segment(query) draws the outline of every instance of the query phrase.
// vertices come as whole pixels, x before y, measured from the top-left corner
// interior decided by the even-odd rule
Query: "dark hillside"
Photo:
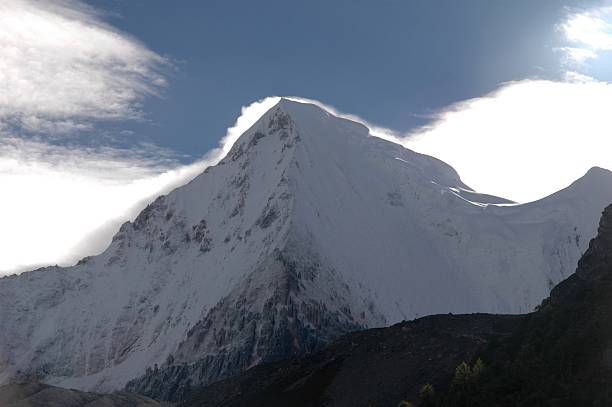
[[[394,406],[403,399],[416,397],[422,384],[427,383],[443,388],[448,384],[456,366],[462,361],[471,359],[487,344],[505,337],[517,324],[521,318],[516,316],[496,316],[484,314],[467,315],[443,315],[427,317],[381,329],[373,329],[349,334],[341,338],[324,351],[302,359],[296,359],[254,367],[243,374],[208,386],[184,406],[292,406],[299,407],[327,405],[342,406]]]

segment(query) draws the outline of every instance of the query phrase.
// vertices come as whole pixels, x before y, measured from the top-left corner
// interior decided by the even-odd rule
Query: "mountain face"
[[[599,213],[612,199],[612,173],[596,168],[567,188],[538,202],[521,205],[504,204],[503,199],[475,193],[462,183],[455,170],[440,161],[368,135],[367,127],[329,114],[316,106],[283,99],[242,135],[225,158],[186,185],[154,201],[133,221],[123,225],[106,251],[68,268],[51,267],[0,279],[0,383],[12,377],[36,377],[53,384],[87,390],[107,391],[124,387],[162,398],[180,398],[190,387],[222,378],[259,363],[318,350],[342,333],[358,329],[381,326],[429,314],[453,312],[523,313],[532,310],[549,292],[554,285],[572,273],[590,238],[595,235]]]
[[[197,391],[181,407],[272,407],[279,406],[312,407],[316,406],[343,407],[362,405],[377,407],[398,405],[400,400],[407,400],[419,407],[518,407],[612,406],[612,295],[612,204],[603,212],[597,237],[592,240],[575,273],[557,285],[534,313],[519,315],[492,315],[482,314],[429,316],[385,328],[348,333],[323,351],[301,358],[260,365],[234,377],[216,382]],[[484,360],[480,374],[471,377],[467,383],[459,381],[456,368],[465,360],[473,366],[476,359]],[[426,400],[419,393],[425,383],[432,385],[435,390]]]

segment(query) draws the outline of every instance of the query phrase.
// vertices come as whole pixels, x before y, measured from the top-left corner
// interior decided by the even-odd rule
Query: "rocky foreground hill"
[[[214,407],[281,406],[394,406],[404,399],[416,399],[422,384],[429,383],[442,390],[448,384],[456,366],[465,360],[472,360],[486,344],[507,336],[518,326],[522,316],[499,316],[484,314],[465,315],[441,315],[425,317],[414,321],[400,323],[388,328],[374,329],[349,334],[339,339],[324,351],[302,359],[292,359],[277,363],[257,366],[238,376],[211,385],[198,392],[184,406]]]

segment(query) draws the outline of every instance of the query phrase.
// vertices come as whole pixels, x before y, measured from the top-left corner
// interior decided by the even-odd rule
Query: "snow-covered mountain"
[[[500,198],[479,194],[464,185],[455,171],[445,163],[369,135],[365,126],[333,115],[316,106],[283,99],[238,139],[226,158],[184,186],[154,201],[134,221],[123,225],[104,254],[84,259],[70,268],[51,267],[0,279],[0,383],[16,375],[37,375],[49,383],[82,389],[113,390],[129,384],[130,389],[164,397],[177,397],[190,386],[220,378],[257,363],[315,350],[348,330],[385,325],[428,314],[477,312],[516,313],[529,311],[548,295],[550,288],[570,274],[596,231],[600,213],[612,200],[612,173],[596,168],[564,190],[539,201],[515,206]]]

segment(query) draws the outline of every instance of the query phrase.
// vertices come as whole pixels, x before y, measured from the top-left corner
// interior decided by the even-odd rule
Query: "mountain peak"
[[[306,101],[302,101],[285,97],[281,97],[278,102],[271,110],[275,107],[282,110],[288,114],[294,113],[299,111],[303,112],[310,112],[310,114],[318,114],[329,115],[329,112],[317,105],[317,104]]]
[[[245,153],[255,149],[259,151],[266,150],[268,155],[280,151],[285,154],[306,139],[311,143],[317,143],[318,149],[339,148],[350,139],[362,139],[369,136],[369,129],[360,123],[334,115],[317,104],[283,97],[275,105],[270,108],[247,130],[238,138],[222,162],[234,161]],[[330,142],[336,146],[331,147]]]
[[[607,179],[610,179],[612,175],[612,171],[609,170],[601,167],[595,166],[590,168],[587,172],[584,177],[594,178],[595,177],[603,177]]]
[[[305,135],[311,136],[329,134],[339,130],[345,135],[354,135],[365,136],[369,135],[369,130],[365,125],[336,115],[315,103],[282,97],[277,104],[261,117],[270,120],[268,117],[278,115],[280,111],[285,115],[291,118],[291,121],[296,124]]]
[[[592,184],[595,191],[558,195],[531,205],[494,206],[482,203],[481,197],[467,193],[456,172],[444,162],[372,136],[364,125],[337,116],[315,104],[282,98],[241,135],[225,158],[188,183],[149,205],[134,222],[124,225],[106,251],[70,269],[55,268],[0,280],[0,349],[7,349],[7,356],[0,357],[0,382],[18,373],[43,374],[46,381],[82,389],[114,390],[135,379],[133,387],[175,398],[178,386],[214,381],[257,363],[310,352],[349,330],[378,326],[433,313],[529,311],[548,294],[551,286],[574,271],[576,262],[596,230],[599,211],[612,200],[612,189]]]
[[[612,189],[612,171],[596,166],[591,168],[582,176],[576,180],[566,188],[552,195],[563,194],[570,194],[576,196],[582,196],[586,194],[592,195],[607,196],[607,192]]]
[[[281,97],[277,104],[274,106],[277,106],[281,108],[284,108],[294,106],[303,107],[304,105],[308,105],[317,106],[312,103],[307,102],[303,101],[300,101],[286,97]]]

